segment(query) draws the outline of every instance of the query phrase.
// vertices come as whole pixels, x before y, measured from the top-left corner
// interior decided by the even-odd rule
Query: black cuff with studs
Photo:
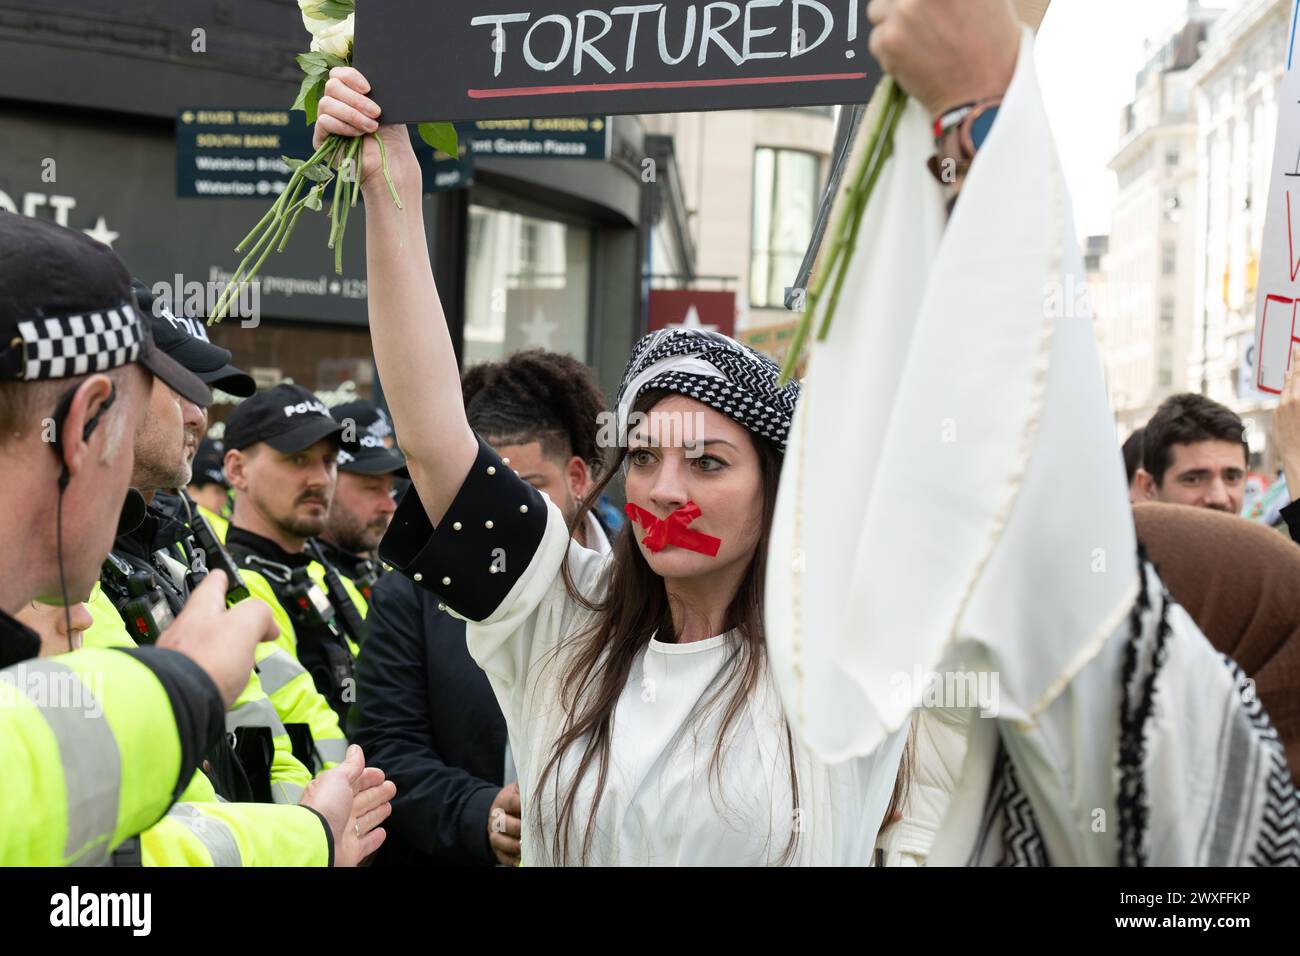
[[[449,608],[472,622],[487,619],[501,604],[527,568],[544,538],[548,507],[542,494],[523,480],[479,437],[479,454],[437,529],[433,527],[413,484],[404,495],[378,550],[382,559],[437,596]]]

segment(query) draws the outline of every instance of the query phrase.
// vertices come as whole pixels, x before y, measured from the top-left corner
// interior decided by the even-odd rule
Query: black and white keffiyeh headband
[[[705,403],[773,443],[783,454],[801,389],[794,380],[778,389],[779,367],[770,358],[717,332],[679,328],[654,331],[639,340],[626,367],[616,402],[620,438],[626,442],[627,423],[637,397],[647,389],[665,389]]]

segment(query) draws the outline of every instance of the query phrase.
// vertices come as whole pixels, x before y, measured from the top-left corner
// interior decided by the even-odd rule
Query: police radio
[[[309,666],[304,661],[319,689],[322,685],[321,676],[325,677],[325,685],[333,689],[331,696],[340,704],[347,698],[342,696],[354,674],[354,663],[351,652],[338,629],[336,610],[318,584],[310,576],[306,566],[291,569],[288,582],[283,591],[295,628],[304,628],[304,635],[327,630],[334,640],[321,640],[316,648],[324,659]],[[339,712],[346,713],[345,706]]]
[[[337,627],[335,611],[322,589],[311,576],[307,566],[293,567],[253,554],[240,552],[239,560],[244,566],[256,571],[270,581],[281,606],[285,609],[297,634],[299,661],[310,674],[317,688],[341,717],[346,716],[347,690],[353,677],[354,662],[350,650]]]
[[[205,568],[204,574],[212,570],[221,570],[226,574],[227,580],[226,598],[229,605],[248,599],[250,592],[233,559],[216,536],[205,516],[196,509],[191,512],[189,524],[198,548],[203,552]]]
[[[367,559],[360,562],[355,566],[354,572],[351,576],[354,585],[358,591],[367,601],[371,600],[372,589],[378,581],[381,575],[381,566],[379,562]]]
[[[106,589],[110,589],[119,596],[114,604],[135,639],[143,644],[153,644],[174,619],[172,610],[160,588],[153,572],[135,569],[132,565],[110,552],[102,567]]]
[[[326,629],[335,635],[339,633],[335,620],[334,610],[325,593],[309,574],[306,566],[291,569],[283,593],[295,627]]]
[[[336,570],[325,558],[319,544],[313,539],[309,539],[307,543],[308,551],[324,570],[324,579],[330,602],[337,612],[340,622],[350,638],[359,645],[362,640],[364,632],[364,624],[358,611]]]

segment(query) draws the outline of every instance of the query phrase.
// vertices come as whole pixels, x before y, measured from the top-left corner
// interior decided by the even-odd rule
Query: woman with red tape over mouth
[[[367,138],[363,162],[371,320],[376,359],[413,481],[380,548],[381,555],[467,620],[468,650],[487,674],[505,716],[522,795],[521,854],[529,865],[599,864],[722,865],[868,863],[885,808],[864,798],[872,757],[828,767],[798,745],[789,728],[765,658],[763,592],[768,540],[784,449],[798,395],[798,383],[777,387],[778,369],[772,361],[720,334],[686,328],[653,332],[638,343],[626,368],[608,441],[619,446],[618,458],[574,519],[582,522],[614,473],[624,474],[632,521],[606,557],[577,545],[559,508],[528,484],[468,426],[457,365],[427,258],[420,202],[421,174],[403,127],[378,126],[379,109],[357,70],[339,68],[320,102],[316,137],[379,130],[403,209],[395,207],[383,177],[378,145]]]

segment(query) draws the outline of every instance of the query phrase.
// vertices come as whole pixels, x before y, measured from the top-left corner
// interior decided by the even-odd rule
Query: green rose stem
[[[871,145],[875,155],[869,164],[866,179],[859,190],[854,207],[852,223],[831,294],[818,335],[818,341],[824,341],[828,335],[832,319],[836,311],[844,281],[848,273],[848,266],[856,247],[856,240],[866,207],[884,167],[893,154],[895,133],[906,102],[906,95],[895,85],[889,92],[875,140]]]
[[[282,251],[288,234],[306,202],[306,198],[298,201],[298,195],[307,182],[305,175],[299,178],[295,184],[291,179],[292,187],[287,187],[281,197],[288,196],[283,205],[285,219],[288,223],[288,229],[283,231],[283,238],[276,251]]]
[[[273,228],[269,228],[250,253],[250,257],[261,248],[261,253],[249,271],[249,277],[256,274],[279,240],[280,249],[284,247],[291,221],[295,220],[306,200],[305,198],[290,206],[287,212],[272,223]],[[224,315],[234,297],[234,292],[225,303],[221,314]],[[295,194],[303,184],[301,180],[294,187]],[[285,193],[290,192],[287,187]]]
[[[352,184],[351,200],[350,205],[355,208],[359,199],[360,175],[360,168],[359,170],[360,159],[363,154],[364,147],[360,147],[358,151],[359,155],[354,166],[354,172]],[[397,207],[400,209],[400,202]]]
[[[335,183],[330,215],[332,224],[328,248],[334,249],[342,236],[345,217],[340,215],[340,200],[345,208],[351,200],[346,196],[349,189],[347,181],[354,162],[355,144],[362,141],[358,138],[347,141],[341,145],[334,161],[340,171]]]
[[[375,139],[378,145],[381,158],[382,171],[386,182],[390,191],[390,194],[398,210],[403,208],[399,197],[389,171],[386,148],[381,137],[377,134],[371,134]]]
[[[283,191],[260,221],[240,243],[235,246],[235,252],[243,252],[249,241],[263,229],[271,219],[276,217],[285,205],[285,200],[290,188],[303,178],[303,170],[319,161],[328,153],[330,145],[328,137],[320,148],[301,166],[294,170],[284,192]]]
[[[360,180],[358,165],[365,138],[330,135],[309,159],[295,168],[285,189],[250,232],[235,248],[235,252],[247,253],[220,296],[208,320],[208,324],[215,324],[225,317],[242,287],[253,279],[272,250],[283,251],[303,209],[320,209],[322,203],[310,201],[318,188],[323,190],[328,177],[301,199],[296,198],[308,181],[307,171],[324,162],[341,167],[350,158],[348,177],[337,176],[330,211],[331,226],[329,245],[335,252],[335,272],[342,274],[342,242],[348,218],[348,210],[358,203]],[[390,174],[384,143],[378,133],[371,133],[380,150],[383,175],[395,205],[400,211],[403,207]]]
[[[231,304],[241,288],[255,275],[271,246],[259,255],[259,251],[269,239],[274,246],[274,239],[283,232],[288,220],[286,210],[305,179],[305,171],[323,158],[331,148],[337,148],[337,144],[329,141],[337,137],[329,137],[310,159],[295,169],[286,187],[261,220],[235,248],[235,252],[242,252],[256,236],[256,241],[240,264],[231,280],[223,291],[209,319],[209,324],[219,322],[227,313]],[[250,269],[250,264],[256,255],[260,257]]]
[[[326,247],[334,250],[339,232],[339,223],[338,210],[340,194],[339,182],[336,180],[332,198],[330,214],[331,224],[330,236]],[[331,165],[341,166],[347,148],[345,144],[340,144],[339,148]]]
[[[309,189],[308,196],[291,203],[287,213],[288,219],[288,227],[284,232],[276,251],[281,253],[286,246],[288,238],[295,226],[298,218],[308,203],[311,192]],[[297,192],[306,184],[305,176],[295,188],[295,200]]]
[[[250,276],[256,274],[265,260],[277,245],[277,240],[281,240],[280,245],[283,246],[283,240],[287,239],[287,231],[292,218],[301,208],[301,204],[297,204],[289,208],[288,213],[279,220],[276,232],[270,233],[271,241],[266,245],[258,259],[250,271]]]
[[[359,178],[357,171],[357,155],[363,142],[362,137],[356,137],[348,145],[342,168],[347,170],[347,175],[340,174],[335,183],[335,203],[339,201],[340,194],[345,196],[342,206],[342,213],[337,225],[337,241],[334,247],[335,255],[335,274],[342,274],[342,259],[343,245],[342,240],[346,227],[350,209],[355,200],[355,189],[349,180],[349,176],[354,180]],[[349,199],[346,195],[349,191],[353,194]]]
[[[783,364],[778,382],[782,386],[790,380],[798,363],[828,281],[835,280],[818,335],[819,340],[825,340],[856,245],[857,234],[865,210],[882,170],[893,152],[894,135],[908,98],[892,77],[885,76],[878,94],[884,101],[869,139],[847,189],[832,232],[832,244],[826,254],[826,259],[808,291],[804,310]]]

